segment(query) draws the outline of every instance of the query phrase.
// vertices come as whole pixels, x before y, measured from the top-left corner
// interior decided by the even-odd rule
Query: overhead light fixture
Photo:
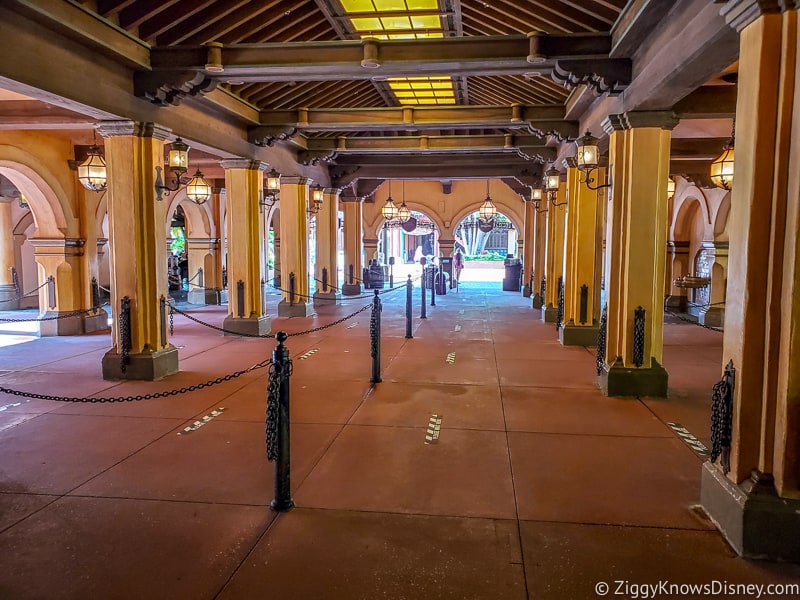
[[[480,218],[484,221],[491,221],[495,217],[497,210],[490,196],[490,181],[491,180],[487,179],[487,194],[486,198],[482,204],[479,209],[479,214]]]
[[[405,202],[404,188],[405,180],[403,180],[402,185],[402,200],[401,205],[398,209],[396,217],[401,223],[405,223],[410,219],[411,215],[411,211],[407,206]]]
[[[265,207],[270,208],[279,200],[280,192],[280,183],[281,175],[273,167],[266,177],[266,186],[263,192],[261,200],[259,202],[260,207]]]
[[[577,151],[576,158],[577,167],[586,177],[580,182],[585,184],[589,189],[595,191],[610,186],[610,184],[593,185],[595,181],[592,177],[592,172],[598,169],[599,165],[599,150],[598,141],[588,130],[584,136],[576,140]]]
[[[311,202],[308,209],[308,213],[311,215],[316,215],[322,207],[323,201],[323,188],[318,184],[315,185],[310,188],[311,196]]]
[[[107,167],[99,148],[96,143],[96,134],[93,130],[93,144],[89,149],[87,157],[77,168],[79,182],[88,190],[98,192],[104,191],[107,187]]]
[[[730,138],[723,149],[723,153],[712,162],[710,166],[710,177],[712,182],[718,187],[728,190],[732,189],[734,174],[734,155],[735,133],[735,122],[734,122]]]
[[[183,185],[187,185],[187,199],[201,205],[210,199],[212,191],[211,187],[205,180],[202,173],[198,168],[194,176],[188,181],[183,181],[182,176],[188,169],[188,154],[189,146],[179,137],[171,143],[168,155],[168,167],[173,177],[172,185],[165,185],[161,175],[162,167],[156,165],[156,174],[155,187],[157,200],[162,201],[164,196],[176,191]]]
[[[541,183],[531,188],[531,201],[536,212],[539,213],[547,212],[547,205],[545,202],[545,208],[540,211],[540,206],[544,195]]]
[[[397,217],[398,213],[398,209],[393,200],[391,196],[391,178],[389,181],[389,191],[386,202],[381,209],[381,213],[383,217],[387,220],[391,220]]]

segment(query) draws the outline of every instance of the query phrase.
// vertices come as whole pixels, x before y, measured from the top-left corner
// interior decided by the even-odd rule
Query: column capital
[[[326,187],[324,188],[323,189],[323,194],[328,195],[336,195],[338,196],[340,192],[339,188],[336,188]]]
[[[361,203],[364,201],[364,197],[356,196],[346,196],[340,195],[339,201],[343,203]]]
[[[220,166],[225,170],[234,169],[238,169],[253,170],[265,172],[267,169],[267,163],[262,161],[242,158],[236,158],[234,159],[224,159],[219,161]]]
[[[610,115],[603,121],[602,125],[606,133],[610,134],[614,131],[626,130],[638,128],[660,128],[666,130],[672,130],[680,121],[673,111],[633,111],[620,114]]]
[[[310,185],[314,181],[306,177],[300,176],[281,176],[281,184],[298,185]]]
[[[739,32],[765,14],[775,14],[791,10],[800,8],[800,0],[729,0],[721,10],[720,13],[725,19],[727,24]]]
[[[106,138],[120,136],[151,137],[162,141],[168,139],[172,130],[152,122],[139,122],[131,120],[118,120],[116,121],[100,121],[96,128],[101,137]]]
[[[577,168],[577,159],[576,155],[571,157],[565,157],[562,163],[565,169],[573,168]]]

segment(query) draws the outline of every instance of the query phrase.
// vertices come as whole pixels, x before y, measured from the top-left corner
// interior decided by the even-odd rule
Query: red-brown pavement
[[[761,583],[798,581],[800,567],[738,559],[697,508],[702,458],[667,423],[683,427],[707,445],[711,386],[721,373],[721,333],[682,323],[665,326],[664,364],[671,376],[668,399],[607,398],[597,389],[594,349],[562,347],[552,323],[545,324],[521,294],[500,291],[500,284],[467,283],[427,307],[428,319],[420,320],[419,288],[414,288],[413,339],[405,339],[404,291],[382,294],[381,383],[370,385],[369,309],[335,326],[304,334],[348,315],[370,303],[370,298],[347,299],[339,305],[320,307],[312,318],[272,318],[272,331],[286,330],[294,370],[290,381],[293,511],[277,515],[267,508],[273,496],[273,467],[265,458],[266,369],[262,368],[212,386],[162,398],[118,403],[60,402],[0,394],[0,598],[293,599],[594,599],[596,583],[622,581],[629,586],[668,579],[677,583]],[[101,379],[100,359],[111,343],[108,335],[37,339],[0,348],[0,386],[27,392],[89,398],[134,396],[192,386],[248,368],[272,356],[275,340],[229,337],[177,314],[171,342],[179,348],[181,373],[158,382],[110,382]],[[220,327],[226,307],[188,307],[196,319]],[[426,443],[433,416],[442,419],[437,441]]]

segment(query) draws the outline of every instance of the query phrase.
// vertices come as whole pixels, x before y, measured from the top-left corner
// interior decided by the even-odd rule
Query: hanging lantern
[[[667,194],[668,198],[672,198],[674,195],[676,189],[676,185],[673,179],[672,178],[668,178],[667,187]]]
[[[88,190],[98,192],[105,190],[107,186],[107,171],[106,164],[101,154],[98,146],[94,145],[89,149],[87,158],[77,167],[78,177],[79,182]]]
[[[212,193],[212,188],[205,180],[200,170],[198,169],[193,177],[186,186],[187,198],[199,205],[203,204],[209,200],[210,200]]]
[[[404,200],[403,200],[397,212],[396,218],[402,223],[406,222],[410,219],[411,215],[411,211],[407,206]]]
[[[734,140],[733,135],[724,149],[722,154],[711,163],[710,168],[710,177],[712,182],[718,187],[728,190],[732,189],[734,173]]]
[[[168,167],[173,173],[180,174],[185,173],[188,169],[188,153],[189,147],[179,136],[175,141],[170,144],[170,148],[168,156]]]
[[[584,136],[580,138],[576,141],[577,151],[576,158],[577,168],[583,171],[588,172],[598,167],[599,163],[599,152],[598,141],[588,130]]]
[[[553,193],[558,191],[560,186],[560,173],[555,167],[551,167],[546,173],[545,186],[547,192]]]

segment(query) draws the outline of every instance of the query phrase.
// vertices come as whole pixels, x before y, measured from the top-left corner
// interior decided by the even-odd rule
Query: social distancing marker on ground
[[[454,328],[454,331],[457,332],[461,331],[462,327],[462,326],[457,324]]]
[[[355,322],[346,327],[346,329],[351,329],[358,325],[358,324],[359,323]]]
[[[304,360],[308,358],[320,350],[317,347],[306,352],[300,356],[299,355],[299,360]]]
[[[445,360],[449,364],[454,364],[456,355],[456,352],[449,352]]]
[[[209,422],[216,417],[222,414],[225,408],[221,407],[214,410],[210,413],[199,420],[194,422],[192,425],[185,427],[182,431],[178,432],[178,435],[186,435],[195,431]]]
[[[460,311],[459,309],[459,314],[461,315],[465,314],[465,309],[461,309]]]
[[[13,403],[5,405],[0,407],[0,412],[5,411],[11,408],[17,407],[22,405],[22,402],[15,402],[17,403]]]
[[[708,448],[699,440],[685,428],[681,424],[671,422],[666,424],[688,445],[698,454],[702,456],[707,456],[710,454]]]
[[[430,418],[428,427],[426,433],[425,444],[432,444],[437,442],[440,434],[442,419],[442,415],[433,414]]]

